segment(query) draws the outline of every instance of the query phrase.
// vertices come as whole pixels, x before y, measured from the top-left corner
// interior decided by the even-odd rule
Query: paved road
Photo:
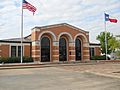
[[[96,75],[91,73],[85,72],[72,71],[59,68],[55,67],[49,67],[45,68],[41,68],[23,69],[18,69],[4,70],[0,70],[0,90],[120,90],[120,80],[119,78],[115,78],[102,76]]]

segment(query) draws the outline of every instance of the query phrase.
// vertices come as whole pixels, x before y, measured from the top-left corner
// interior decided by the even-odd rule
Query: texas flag
[[[113,18],[111,18],[108,16],[110,15],[105,13],[105,21],[109,21],[113,23],[117,23],[117,19]]]

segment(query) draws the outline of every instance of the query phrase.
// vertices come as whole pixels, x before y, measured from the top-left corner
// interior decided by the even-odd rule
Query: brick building
[[[23,44],[23,56],[29,56],[33,57],[34,61],[37,62],[52,62],[69,61],[88,61],[90,60],[90,56],[93,55],[92,53],[94,52],[94,55],[100,55],[99,49],[100,49],[99,45],[97,44],[90,44],[89,41],[89,32],[83,30],[68,24],[64,23],[60,24],[58,24],[46,26],[40,27],[34,27],[32,30],[31,35],[24,37]],[[12,39],[0,40],[0,57],[19,57],[21,54],[21,42],[20,38],[16,38]],[[90,47],[94,48],[94,50],[92,49],[90,49]]]

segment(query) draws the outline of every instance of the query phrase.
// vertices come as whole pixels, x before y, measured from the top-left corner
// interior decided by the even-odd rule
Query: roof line
[[[61,26],[63,25],[72,27],[74,29],[78,30],[89,33],[89,32],[79,28],[70,24],[66,23],[62,23],[58,24],[54,24],[52,25],[40,26],[41,27],[37,26],[33,28],[32,29],[32,30],[36,28],[40,29],[44,29],[49,28]]]

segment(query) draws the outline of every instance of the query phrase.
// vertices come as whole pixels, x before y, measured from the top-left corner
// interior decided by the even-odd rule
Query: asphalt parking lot
[[[81,71],[80,69],[76,70],[74,66],[67,66],[63,67],[53,67],[37,68],[19,69],[12,69],[4,70],[0,70],[0,90],[120,90],[120,78],[112,77],[101,75],[96,74],[89,72],[84,71],[83,68]],[[89,68],[90,66],[86,65],[79,66],[79,65],[75,67],[77,68],[80,67],[87,67]],[[116,67],[119,69],[120,64]],[[97,71],[96,68],[95,70]],[[92,64],[91,66],[92,67]]]

